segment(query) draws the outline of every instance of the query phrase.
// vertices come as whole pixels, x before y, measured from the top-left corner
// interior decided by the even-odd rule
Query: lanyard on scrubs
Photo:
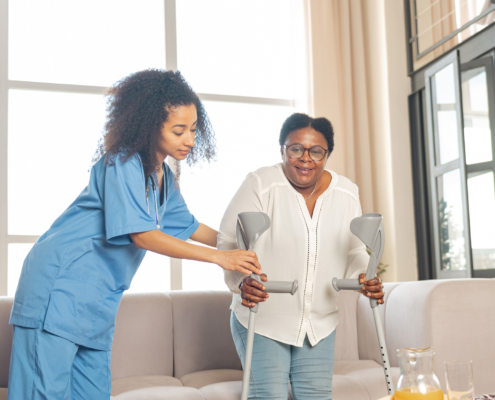
[[[154,172],[152,176],[148,179],[151,179],[151,185],[152,187],[155,206],[155,218],[158,230],[160,228],[158,214],[157,196],[156,193],[156,186],[154,177],[158,175]],[[168,194],[168,172],[165,166],[163,166],[164,171],[165,175],[166,186],[165,197],[167,200]],[[149,215],[150,213],[149,202],[149,183],[146,188],[146,197],[148,212]],[[158,177],[156,180],[158,181]]]

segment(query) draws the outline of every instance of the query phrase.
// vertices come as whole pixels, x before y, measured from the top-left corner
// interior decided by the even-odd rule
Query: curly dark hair
[[[319,132],[324,136],[328,145],[329,156],[332,152],[334,147],[334,133],[332,125],[329,120],[323,117],[318,118],[314,118],[302,113],[294,113],[285,120],[282,126],[279,138],[279,144],[283,146],[287,137],[291,132],[304,128],[310,127]]]
[[[156,155],[162,127],[168,117],[170,109],[181,106],[195,105],[198,117],[196,129],[195,144],[189,153],[186,160],[189,165],[195,164],[200,160],[212,161],[215,157],[216,151],[214,132],[203,104],[179,71],[167,71],[156,69],[150,69],[134,73],[117,82],[108,92],[107,109],[107,119],[103,134],[92,162],[98,161],[106,153],[106,163],[112,164],[114,158],[117,154],[124,162],[135,154],[140,154],[145,176],[149,177],[152,173],[160,168],[161,162]]]

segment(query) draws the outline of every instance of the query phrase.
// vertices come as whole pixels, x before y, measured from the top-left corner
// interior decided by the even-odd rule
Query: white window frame
[[[8,286],[8,245],[15,243],[35,243],[40,236],[36,235],[8,235],[8,93],[10,89],[30,90],[101,95],[105,93],[109,87],[20,81],[8,80],[8,30],[9,23],[8,0],[0,0],[0,296],[7,296]],[[164,0],[165,22],[166,70],[177,70],[177,55],[176,0]],[[206,101],[270,105],[278,105],[295,107],[295,100],[241,96],[198,93],[201,100]],[[182,260],[170,258],[170,278],[171,290],[182,290]],[[169,160],[171,166],[174,167],[173,163]]]

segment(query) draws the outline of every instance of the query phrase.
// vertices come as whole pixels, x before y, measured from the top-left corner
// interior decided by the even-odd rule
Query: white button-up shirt
[[[294,189],[284,174],[281,164],[262,168],[248,175],[229,205],[222,220],[218,240],[218,249],[229,250],[237,248],[235,233],[238,213],[250,211],[265,212],[270,218],[272,227],[260,237],[254,248],[264,272],[270,281],[299,281],[299,288],[295,295],[285,294],[271,294],[267,301],[260,303],[256,321],[256,333],[281,342],[299,347],[303,345],[306,334],[313,346],[333,332],[338,323],[337,294],[332,285],[332,278],[358,278],[359,273],[365,273],[369,258],[364,244],[350,232],[351,220],[362,215],[357,186],[348,179],[331,171],[332,180],[328,189],[317,198],[312,218],[309,213],[303,196]],[[242,325],[248,327],[249,309],[242,306],[239,285],[246,275],[233,271],[225,271],[225,283],[234,294],[231,308]]]

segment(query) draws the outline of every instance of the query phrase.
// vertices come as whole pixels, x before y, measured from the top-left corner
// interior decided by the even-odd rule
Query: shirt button
[[[313,232],[316,230],[313,228],[310,230]]]

